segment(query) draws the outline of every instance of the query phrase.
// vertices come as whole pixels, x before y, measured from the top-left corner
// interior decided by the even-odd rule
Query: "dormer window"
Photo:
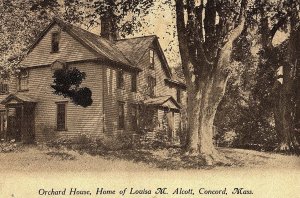
[[[153,69],[154,69],[154,52],[151,48],[149,51],[150,64],[150,68]]]
[[[29,75],[27,70],[23,70],[23,72],[22,70],[19,76],[18,90],[20,91],[24,91],[28,90],[28,77]]]
[[[55,53],[59,51],[59,42],[60,36],[59,32],[55,32],[53,33],[52,34],[52,38],[51,43],[52,47],[51,45],[52,49],[52,53]]]

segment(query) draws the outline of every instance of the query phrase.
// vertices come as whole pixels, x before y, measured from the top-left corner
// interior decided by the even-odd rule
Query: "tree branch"
[[[228,34],[227,41],[223,47],[219,50],[218,56],[219,56],[218,60],[217,67],[222,70],[226,69],[226,65],[227,66],[230,64],[232,48],[234,40],[236,40],[242,32],[244,28],[245,24],[245,18],[244,9],[246,9],[242,7],[241,14],[239,20],[240,21],[239,25],[235,28]]]
[[[286,15],[279,19],[279,20],[272,28],[269,33],[270,40],[272,41],[274,36],[275,36],[276,33],[279,29],[280,28],[285,24],[287,20],[289,15],[287,13]]]
[[[214,58],[214,53],[212,53],[216,48],[216,41],[215,43],[216,35],[216,1],[214,0],[210,0],[206,2],[205,11],[204,25],[205,35],[205,46],[206,50],[210,56],[208,59],[211,60]]]
[[[189,66],[189,53],[188,44],[185,33],[186,33],[186,28],[184,18],[184,5],[183,0],[176,0],[176,5],[175,3],[176,9],[176,18],[177,32],[178,36],[179,48],[181,59],[183,72],[187,81],[191,80],[191,74]]]

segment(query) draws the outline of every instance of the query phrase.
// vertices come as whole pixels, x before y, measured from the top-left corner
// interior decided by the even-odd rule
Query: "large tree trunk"
[[[187,138],[187,152],[191,154],[200,154],[204,156],[208,161],[214,160],[218,160],[220,157],[217,152],[213,143],[213,124],[217,108],[224,94],[224,93],[228,77],[229,76],[221,74],[221,72],[216,72],[212,75],[210,75],[201,80],[193,86],[188,86],[188,102],[187,106],[188,110],[188,120],[189,132]],[[191,87],[196,87],[192,90]]]
[[[274,107],[275,129],[276,130],[279,141],[279,145],[277,149],[277,150],[281,151],[290,152],[297,152],[299,145],[299,144],[296,137],[294,126],[294,122],[293,113],[295,106],[292,98],[293,98],[292,94],[288,92],[287,87],[283,85],[280,85],[279,89],[277,89],[277,93],[276,95]]]
[[[179,48],[183,72],[187,86],[188,103],[187,104],[188,128],[186,149],[188,154],[200,154],[208,160],[207,164],[220,160],[225,161],[218,154],[213,144],[213,123],[217,108],[224,94],[229,72],[232,71],[230,67],[232,47],[233,43],[243,31],[245,22],[244,10],[247,5],[247,1],[243,0],[241,2],[240,13],[236,16],[238,20],[233,22],[225,23],[227,16],[223,13],[217,13],[217,1],[211,0],[204,4],[202,0],[199,6],[195,1],[176,0],[176,20]],[[216,23],[216,18],[218,14],[220,19],[220,23]]]
[[[299,143],[297,139],[296,122],[295,116],[296,110],[296,96],[295,92],[296,82],[296,78],[297,68],[299,63],[298,59],[299,51],[298,45],[299,41],[299,34],[300,32],[298,26],[300,20],[299,19],[297,1],[290,1],[291,10],[290,23],[291,29],[288,48],[288,62],[283,67],[283,83],[280,87],[278,100],[281,106],[278,106],[278,111],[281,122],[277,123],[277,128],[278,136],[280,139],[280,144],[278,150],[282,151],[295,152],[299,152]]]

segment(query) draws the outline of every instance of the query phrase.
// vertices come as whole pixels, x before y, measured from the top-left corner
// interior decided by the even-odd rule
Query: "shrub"
[[[101,138],[93,138],[86,134],[81,134],[76,138],[71,140],[71,139],[60,138],[56,140],[48,141],[47,146],[55,148],[59,148],[64,147],[81,152],[86,152],[90,154],[102,154],[107,152],[108,151],[124,150],[133,148],[132,137],[128,135],[108,136]]]
[[[10,141],[6,142],[8,141],[4,141],[3,138],[0,143],[0,152],[5,153],[13,152],[18,150],[21,144],[19,144],[15,143],[15,140],[14,139]]]

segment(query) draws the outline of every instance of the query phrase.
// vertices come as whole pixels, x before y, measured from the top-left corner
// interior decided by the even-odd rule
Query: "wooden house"
[[[155,108],[154,115],[159,122],[158,127],[162,124],[163,116],[167,117],[168,125],[172,132],[172,136],[176,137],[176,130],[180,127],[181,119],[180,113],[185,99],[185,85],[175,80],[162,50],[157,36],[149,36],[126,39],[113,40],[105,34],[97,35],[55,18],[45,29],[29,49],[27,56],[20,63],[20,69],[18,77],[12,77],[9,81],[1,84],[1,93],[0,98],[2,107],[0,113],[1,129],[2,137],[8,139],[14,139],[18,141],[30,141],[43,142],[61,137],[70,138],[77,137],[81,134],[86,134],[92,137],[102,137],[106,135],[129,134],[138,134],[138,124],[139,109],[136,104],[142,104]],[[93,104],[85,108],[74,104],[67,98],[53,94],[52,84],[54,71],[65,66],[76,68],[86,73],[86,78],[81,85],[87,87],[92,91]]]

